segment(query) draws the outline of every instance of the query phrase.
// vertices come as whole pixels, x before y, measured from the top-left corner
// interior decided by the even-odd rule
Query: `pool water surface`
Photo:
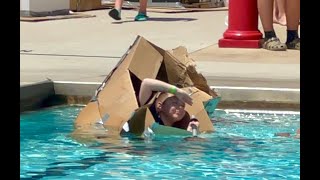
[[[95,179],[175,179],[278,179],[300,179],[300,139],[294,138],[296,129],[300,127],[300,113],[281,114],[276,112],[270,113],[264,113],[220,110],[216,110],[212,119],[215,129],[215,133],[199,135],[207,141],[186,141],[185,137],[179,136],[159,136],[155,135],[153,139],[144,139],[132,136],[125,136],[112,139],[106,143],[92,143],[86,144],[78,142],[69,136],[73,129],[73,123],[83,106],[60,106],[20,114],[20,179]],[[280,132],[290,132],[293,137],[280,137],[273,135]]]

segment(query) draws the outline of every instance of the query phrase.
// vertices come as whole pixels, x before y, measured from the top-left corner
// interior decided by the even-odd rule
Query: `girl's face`
[[[185,103],[178,99],[178,98],[174,96],[166,99],[162,104],[161,111],[174,122],[180,121],[185,115],[186,114],[185,107]]]

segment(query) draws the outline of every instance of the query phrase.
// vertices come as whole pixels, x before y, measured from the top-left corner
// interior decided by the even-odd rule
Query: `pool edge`
[[[60,81],[55,81],[48,80],[40,82],[20,85],[20,112],[28,111],[56,105],[69,104],[87,104],[95,92],[95,91],[101,83],[95,82],[82,82]],[[217,108],[224,109],[230,108],[233,109],[252,109],[275,110],[281,110],[300,111],[300,89],[278,88],[256,87],[258,88],[246,87],[216,86],[209,86],[215,89],[222,98],[222,99]]]

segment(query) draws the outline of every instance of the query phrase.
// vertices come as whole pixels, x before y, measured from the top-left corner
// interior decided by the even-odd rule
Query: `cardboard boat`
[[[116,66],[105,79],[97,90],[91,100],[86,106],[78,115],[74,124],[75,130],[90,131],[96,128],[97,124],[102,126],[110,133],[119,135],[123,130],[124,125],[130,125],[127,131],[141,136],[148,128],[153,130],[158,134],[171,134],[175,132],[188,134],[188,131],[171,127],[165,127],[155,124],[154,120],[147,106],[138,107],[138,96],[141,83],[144,78],[154,78],[174,85],[184,89],[192,94],[193,102],[192,106],[186,105],[186,111],[191,115],[195,115],[198,119],[200,123],[199,132],[214,132],[214,127],[208,115],[208,112],[212,113],[215,109],[220,99],[216,92],[209,87],[206,80],[201,74],[197,73],[194,60],[188,57],[187,49],[181,46],[172,50],[164,50],[148,41],[139,35],[134,42],[120,60]]]

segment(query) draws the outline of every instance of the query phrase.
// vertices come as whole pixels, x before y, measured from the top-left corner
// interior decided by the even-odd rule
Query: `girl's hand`
[[[192,100],[191,96],[185,91],[179,88],[177,88],[177,92],[175,94],[176,98],[177,97],[183,102],[191,106],[192,106],[193,103]]]
[[[199,121],[192,121],[190,122],[189,123],[187,128],[187,132],[188,131],[192,132],[192,126],[196,126],[197,128],[197,132],[199,128]]]

